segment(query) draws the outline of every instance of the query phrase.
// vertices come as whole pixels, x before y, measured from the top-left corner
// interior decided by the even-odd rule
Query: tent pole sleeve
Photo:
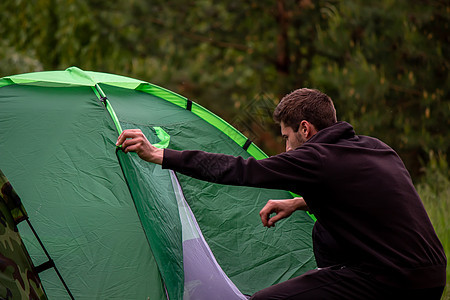
[[[306,212],[311,219],[312,219],[315,223],[317,220],[314,214],[312,214],[308,211],[306,211]],[[296,197],[301,197],[301,196],[292,192],[289,193],[295,198]]]
[[[98,98],[104,105],[111,117],[115,125],[117,131],[119,135],[121,134],[123,130],[122,129],[120,123],[114,110],[112,106],[107,98],[105,94],[98,84],[94,84],[96,85],[92,88],[94,92]]]
[[[118,119],[113,108],[108,99],[106,99],[105,102],[105,106],[111,117],[112,118],[117,130],[119,134],[119,136],[122,132],[123,131],[120,124]]]

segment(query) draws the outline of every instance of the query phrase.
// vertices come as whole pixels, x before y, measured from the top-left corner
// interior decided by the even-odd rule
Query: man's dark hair
[[[285,126],[289,126],[296,132],[298,131],[301,121],[305,120],[311,123],[318,131],[337,123],[336,112],[333,102],[329,96],[317,90],[313,89],[302,88],[294,91],[284,97],[277,106],[273,114],[274,120],[278,123],[283,122]]]

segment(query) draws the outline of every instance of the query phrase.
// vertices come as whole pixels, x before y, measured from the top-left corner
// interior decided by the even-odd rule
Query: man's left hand
[[[308,210],[308,206],[302,197],[297,197],[293,199],[275,200],[269,200],[260,212],[261,222],[262,220],[263,225],[269,228],[275,226],[275,223],[281,219],[289,217],[294,211],[299,210]],[[276,215],[272,217],[269,216],[273,213],[276,213]]]

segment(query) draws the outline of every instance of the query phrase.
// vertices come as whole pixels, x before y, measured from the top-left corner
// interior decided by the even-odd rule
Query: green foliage
[[[301,87],[320,88],[335,100],[339,118],[354,124],[358,133],[377,136],[398,151],[414,175],[420,174],[420,160],[427,160],[429,151],[448,153],[450,141],[447,137],[450,121],[449,82],[449,37],[448,32],[450,5],[444,1],[394,1],[390,0],[372,1],[350,0],[249,1],[125,0],[112,1],[98,0],[37,0],[33,1],[9,0],[0,2],[0,36],[0,76],[33,71],[63,69],[75,65],[83,69],[115,73],[149,81],[175,91],[209,108],[249,135],[271,155],[283,150],[278,128],[271,123],[271,111],[282,96],[294,89]],[[255,117],[248,116],[262,107],[265,112]]]
[[[430,152],[430,160],[425,170],[425,174],[420,182],[417,186],[417,189],[439,238],[444,247],[445,252],[449,258],[450,250],[450,178],[448,162],[445,155],[436,155],[432,152]],[[446,288],[442,299],[449,299],[450,295],[450,284],[447,280]],[[447,278],[450,278],[450,269],[447,265]]]
[[[449,63],[448,56],[450,52],[448,30],[450,7],[442,2],[434,1],[341,1],[339,5],[324,7],[324,13],[329,20],[328,27],[318,29],[316,45],[324,54],[315,57],[313,70],[311,74],[312,81],[321,89],[325,90],[334,98],[341,119],[351,121],[360,134],[375,135],[394,147],[406,161],[407,165],[416,173],[419,169],[419,157],[426,160],[429,150],[447,152],[450,148],[450,141],[446,136],[450,123]]]

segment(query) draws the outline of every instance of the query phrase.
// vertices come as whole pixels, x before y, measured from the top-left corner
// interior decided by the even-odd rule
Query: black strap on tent
[[[243,146],[241,147],[245,150],[247,150],[251,144],[253,142],[249,139],[247,139],[247,140]]]
[[[98,84],[95,84],[95,89],[98,93],[97,97],[98,97],[102,104],[106,107],[106,102],[108,99]]]
[[[40,273],[48,269],[56,267],[54,262],[51,258],[49,261],[45,262],[38,266],[37,266],[34,268],[37,273]]]
[[[186,109],[186,110],[191,111],[192,111],[192,101],[188,99],[187,98]]]
[[[101,96],[100,99],[102,103],[106,106],[106,102],[107,98],[106,96]]]
[[[48,269],[53,268],[54,268],[56,273],[61,281],[64,287],[72,300],[74,298],[63,278],[56,266],[53,260],[46,249],[38,235],[31,223],[28,216],[25,219],[28,225],[29,226],[40,245],[48,259],[49,260],[34,268],[36,272],[39,273]],[[23,214],[24,213],[22,208],[21,209]]]

